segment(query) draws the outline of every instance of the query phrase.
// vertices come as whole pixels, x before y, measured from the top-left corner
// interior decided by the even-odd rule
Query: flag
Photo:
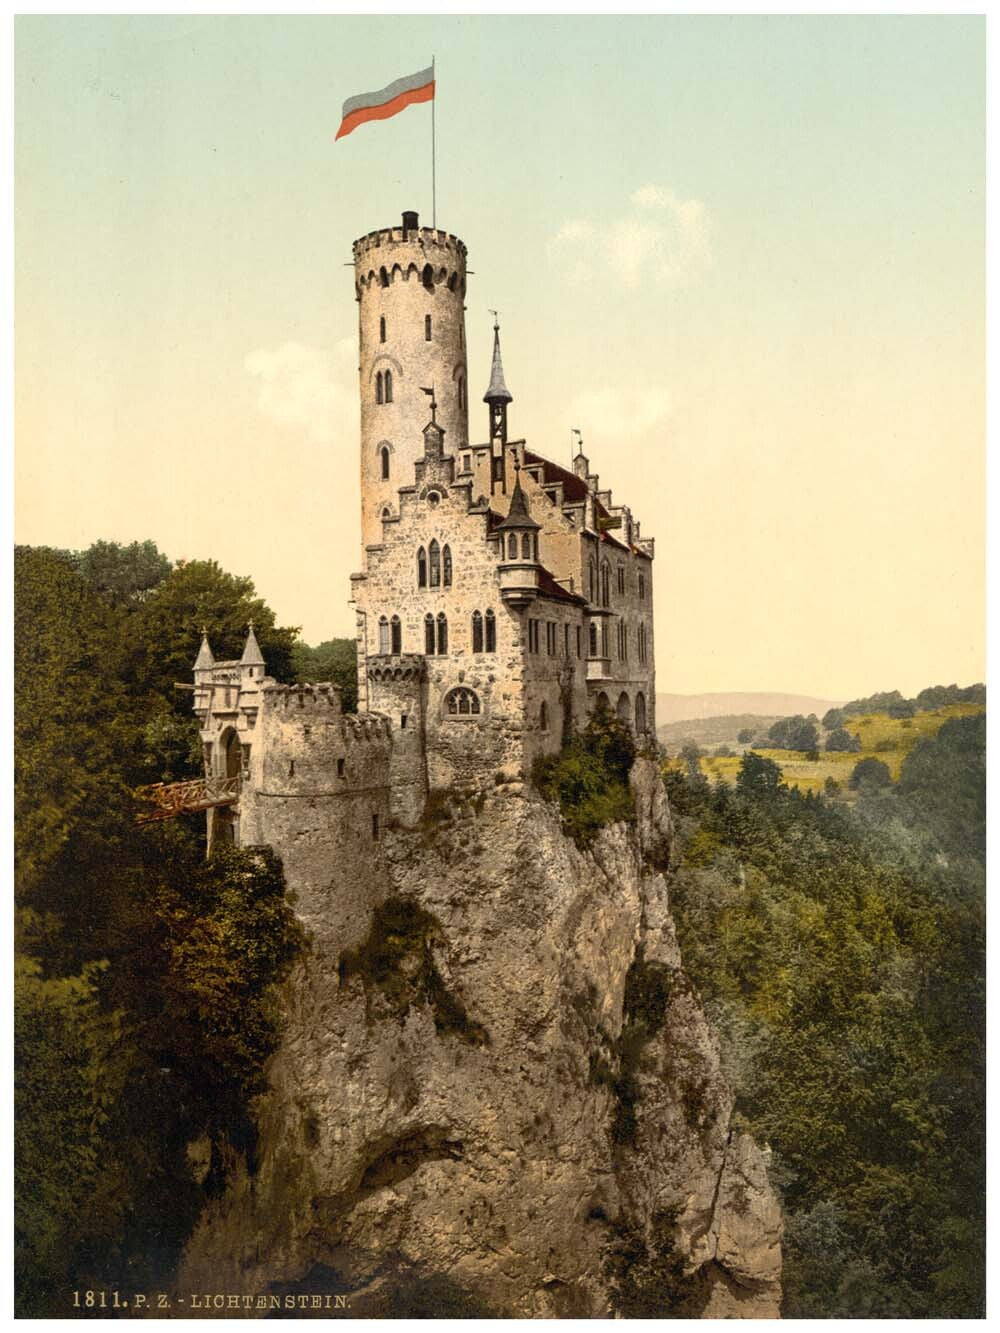
[[[359,125],[369,121],[387,119],[411,105],[432,100],[435,94],[435,78],[433,65],[417,73],[397,79],[386,87],[375,92],[358,95],[347,99],[343,104],[342,121],[335,139],[343,138]]]

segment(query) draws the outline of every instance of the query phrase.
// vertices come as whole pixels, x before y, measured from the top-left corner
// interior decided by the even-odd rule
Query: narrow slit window
[[[424,330],[425,341],[432,341],[432,318],[430,314],[425,315]]]
[[[389,369],[384,372],[384,399],[385,403],[390,403],[393,401],[392,380],[392,373]]]
[[[386,320],[383,315],[380,319],[379,324],[380,342],[383,343],[386,341]]]
[[[389,479],[390,475],[390,451],[388,446],[383,446],[381,450],[381,476],[383,480]]]

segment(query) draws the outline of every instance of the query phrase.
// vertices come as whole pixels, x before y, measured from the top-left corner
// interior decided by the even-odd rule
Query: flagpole
[[[435,121],[436,87],[435,58],[432,54],[432,81],[434,85],[434,92],[431,99],[432,109],[432,225],[436,230],[436,136]]]

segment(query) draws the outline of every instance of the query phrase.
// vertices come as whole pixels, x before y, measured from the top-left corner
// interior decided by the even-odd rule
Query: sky
[[[985,669],[985,21],[980,17],[275,17],[19,17],[15,29],[15,468],[17,541],[81,549],[96,540],[152,540],[173,559],[214,558],[231,573],[249,575],[282,624],[299,625],[307,643],[353,634],[348,575],[360,567],[357,339],[350,242],[412,209],[431,222],[431,107],[421,105],[334,142],[343,101],[436,62],[437,223],[467,242],[470,434],[486,438],[492,307],[500,309],[511,433],[560,463],[570,461],[572,427],[580,428],[592,468],[654,538],[657,689],[676,693],[785,689],[839,701],[880,690],[982,680]]]

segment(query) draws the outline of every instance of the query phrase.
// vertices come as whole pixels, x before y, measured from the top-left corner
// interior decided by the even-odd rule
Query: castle
[[[557,752],[566,736],[600,706],[613,710],[640,738],[655,735],[652,579],[653,540],[644,538],[627,505],[615,506],[581,449],[567,470],[508,435],[511,394],[505,382],[497,323],[487,391],[488,434],[481,443],[470,440],[465,326],[466,246],[451,233],[419,226],[417,214],[406,212],[401,226],[371,232],[354,243],[355,290],[360,314],[361,485],[363,569],[351,577],[357,631],[358,713],[344,714],[335,685],[280,685],[269,677],[252,626],[240,661],[215,662],[206,635],[194,666],[194,708],[200,723],[207,778],[237,779],[238,801],[209,811],[209,839],[282,846],[318,831],[332,802],[338,854],[368,856],[388,820],[411,826],[421,817],[429,791],[448,788],[475,789],[524,778],[537,756]]]

